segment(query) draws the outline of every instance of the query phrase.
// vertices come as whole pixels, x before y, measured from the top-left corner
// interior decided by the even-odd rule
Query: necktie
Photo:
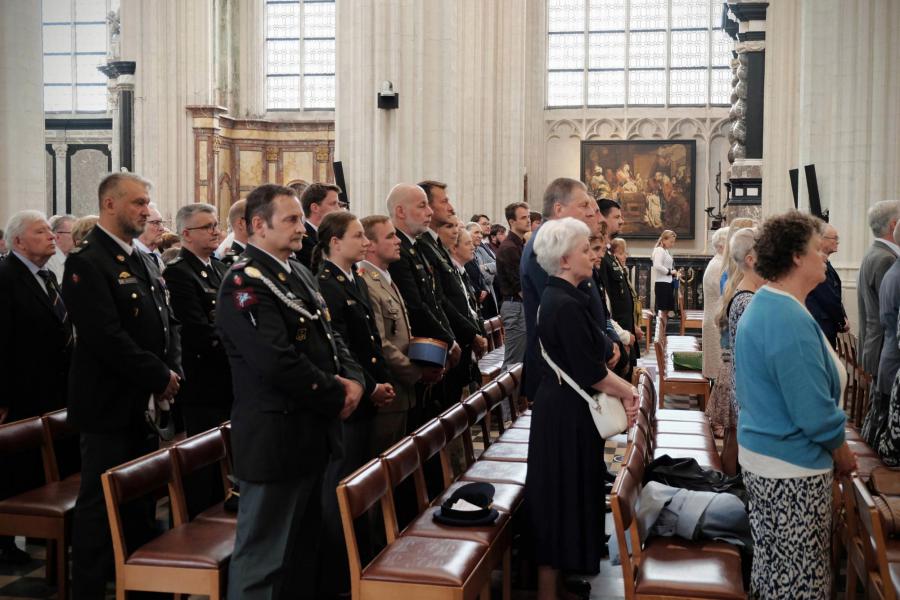
[[[55,275],[51,271],[44,269],[40,269],[37,273],[45,283],[48,296],[51,302],[53,312],[57,317],[61,323],[65,324],[68,320],[68,314],[60,294]],[[72,340],[71,335],[67,341],[67,346]]]

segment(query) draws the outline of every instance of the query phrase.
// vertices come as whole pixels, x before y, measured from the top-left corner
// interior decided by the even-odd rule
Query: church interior
[[[0,400],[0,465],[30,465],[33,477],[0,474],[0,598],[170,597],[251,598],[595,598],[898,598],[900,575],[891,502],[900,497],[900,384],[898,340],[900,195],[900,0],[3,0],[0,4],[0,229],[0,372],[6,382],[23,376],[16,353],[37,364],[54,359],[29,337],[40,336],[2,270],[25,253],[32,283],[67,330],[61,378],[70,402],[29,413],[29,387],[12,388],[19,397]],[[198,284],[210,294],[204,330],[220,354],[234,408],[195,435],[176,421],[174,438],[155,428],[152,449],[97,467],[91,497],[109,558],[99,597],[86,592],[86,547],[73,540],[88,529],[87,447],[101,447],[109,429],[80,425],[71,414],[90,353],[128,349],[84,331],[129,327],[114,314],[84,316],[92,307],[78,293],[101,271],[86,271],[100,243],[68,245],[54,280],[27,251],[26,228],[46,220],[64,253],[61,236],[89,215],[112,240],[112,297],[135,280],[130,241],[107,231],[116,203],[104,189],[143,184],[149,218],[172,251],[133,239],[136,256],[149,252],[152,286],[133,295],[180,330],[182,363],[165,393],[141,392],[149,422],[181,404],[173,388],[199,395],[188,363],[196,329],[180,311],[175,265],[203,230],[215,238]],[[274,592],[236,586],[257,574],[242,555],[258,529],[240,529],[280,480],[261,484],[234,463],[238,449],[262,454],[266,429],[251,437],[239,406],[264,400],[248,390],[297,367],[282,355],[260,366],[233,340],[274,327],[265,315],[284,313],[293,329],[270,345],[359,390],[376,411],[405,389],[416,407],[448,394],[439,411],[410,414],[407,430],[349,467],[334,456],[319,469],[321,534],[308,531],[312,511],[287,491],[269,510],[300,515],[279,526],[291,540],[268,580]],[[573,221],[605,242],[596,264],[611,260],[629,307],[623,322],[607,276],[595,276],[615,359],[599,365],[635,390],[633,400],[581,380],[570,389],[543,362],[533,340],[554,347],[528,313],[529,251],[545,277],[556,275],[542,263],[540,232],[556,221]],[[548,377],[570,392],[592,435],[590,394],[604,393],[625,408],[629,425],[599,440],[601,481],[579,482],[598,506],[580,500],[538,526],[534,508],[548,502],[545,456],[534,456],[575,425],[543,425]],[[782,314],[820,322],[823,331],[783,355],[803,362],[817,386],[772,379],[788,398],[757,422],[758,374],[778,371],[778,342],[750,357],[750,333],[730,323],[733,301],[757,278],[743,321],[766,333]],[[382,226],[395,230],[400,261],[413,259],[436,295],[459,286],[472,335],[445,309],[449,339],[427,332],[418,309],[393,265],[368,264]],[[314,264],[240,253],[235,218],[254,239],[274,239],[272,213],[253,212],[266,185],[302,210]],[[809,301],[779,306],[781,274],[807,269],[803,252],[778,246],[799,230],[821,242],[819,270],[841,317],[830,336]],[[829,527],[807,562],[785,559],[765,534],[764,511],[753,512],[776,482],[803,482],[774,506],[798,528],[819,531],[800,514],[818,511]],[[364,418],[324,416],[302,404],[320,392],[304,378],[284,416],[275,449],[306,448],[297,439],[337,427],[348,446]],[[383,337],[376,356],[390,376],[367,385],[305,349],[321,323],[338,361],[343,337],[360,373],[372,380],[356,347]],[[454,490],[488,483],[487,522],[453,528],[426,513],[447,510]],[[398,350],[381,323],[370,331],[379,276],[398,293],[408,350]],[[416,182],[434,215],[418,240],[399,224],[400,194]],[[292,268],[307,274],[323,312],[308,333],[291,286]],[[130,511],[149,494],[158,537],[139,545],[131,539]],[[596,229],[551,196],[561,180],[593,206]],[[444,347],[435,384],[412,355],[417,339]],[[716,534],[711,512],[725,496],[738,502],[742,522]],[[122,367],[102,358],[95,383],[126,397]],[[600,542],[555,538],[543,554],[540,541],[553,529],[596,529]],[[369,249],[342,266],[347,228],[357,226]],[[813,405],[841,421],[830,438],[802,412]],[[336,195],[351,224],[326,215],[313,191]],[[433,203],[434,190],[452,205],[453,234],[433,230],[443,209]],[[212,507],[195,507],[200,478],[217,489]],[[396,374],[389,351],[419,372],[414,383]],[[782,440],[807,442],[801,462],[790,459],[799,446],[768,451]],[[526,235],[513,236],[520,207],[533,219]],[[528,392],[532,350],[545,377]],[[697,496],[654,496],[655,487],[690,489]],[[794,400],[821,384],[824,405]],[[341,288],[345,278],[368,285],[364,298]],[[590,479],[582,460],[561,476]],[[694,459],[690,477],[665,461]],[[348,314],[357,302],[369,311],[358,326]],[[716,398],[725,378],[735,409]],[[340,571],[337,589],[321,586],[330,571]],[[471,369],[454,388],[457,359]],[[697,514],[686,535],[680,511]],[[319,456],[282,461],[308,468]],[[764,299],[781,308],[756,317]],[[892,253],[874,268],[873,248]],[[789,433],[773,434],[783,415]],[[511,251],[514,276],[503,273]]]

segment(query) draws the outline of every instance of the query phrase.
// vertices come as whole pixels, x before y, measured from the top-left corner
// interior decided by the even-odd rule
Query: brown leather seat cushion
[[[657,433],[655,440],[656,446],[663,447],[685,449],[692,449],[703,450],[709,452],[716,452],[717,449],[713,438],[707,436],[686,434],[666,433]]]
[[[869,478],[873,469],[877,467],[881,467],[885,466],[879,456],[856,456],[857,464],[857,475],[864,481],[868,481]]]
[[[219,523],[229,523],[236,526],[237,520],[237,513],[228,512],[224,510],[224,502],[220,502],[197,515],[194,520],[199,522],[204,521],[209,521]]]
[[[481,459],[500,461],[527,462],[528,457],[528,445],[519,443],[494,443],[481,454]],[[519,430],[523,432],[529,430]]]
[[[52,517],[62,517],[74,508],[80,485],[80,475],[74,475],[60,482],[52,482],[41,487],[4,500],[0,502],[0,513]]]
[[[465,481],[479,481],[493,483],[509,483],[524,486],[527,472],[527,463],[519,462],[493,461],[487,460],[479,460],[474,463],[460,478]]]
[[[488,545],[493,543],[510,517],[510,513],[498,511],[498,518],[493,525],[474,527],[458,527],[441,524],[434,521],[433,514],[441,509],[438,505],[427,508],[402,531],[403,536],[449,539],[468,540]]]
[[[656,409],[655,416],[656,421],[683,421],[707,423],[707,418],[703,412],[696,410],[674,409]]]
[[[671,598],[678,597],[726,599],[745,599],[746,594],[743,588],[740,556],[734,548],[719,542],[696,543],[676,538],[652,538],[644,549],[635,587],[638,594]]]
[[[362,572],[362,580],[394,581],[421,584],[447,586],[459,586],[463,585],[484,557],[487,547],[482,544],[467,540],[428,538],[419,538],[411,536],[404,536],[398,538],[381,552]]]
[[[662,434],[684,434],[695,435],[712,436],[711,430],[707,422],[680,421],[657,421],[655,429],[657,435]]]
[[[529,441],[530,433],[530,429],[524,429],[510,428],[500,436],[497,442],[527,444]]]
[[[196,521],[171,529],[134,551],[126,560],[126,564],[131,565],[205,569],[220,568],[227,564],[233,551],[235,538],[235,529],[227,524],[207,521]]]
[[[511,428],[522,429],[530,429],[531,416],[523,416],[518,418],[512,422]]]
[[[710,468],[717,470],[721,470],[722,468],[720,456],[715,452],[710,452],[702,450],[684,449],[676,448],[658,447],[654,450],[653,457],[654,460],[664,455],[668,455],[673,458],[694,458],[701,467]]]
[[[864,440],[847,440],[847,443],[850,449],[856,457],[865,456],[870,456],[877,457],[878,455]]]
[[[511,513],[520,505],[524,497],[524,487],[520,485],[505,483],[499,483],[491,482],[495,490],[492,506],[499,511]],[[473,482],[467,481],[457,481],[449,486],[432,504],[434,506],[441,506],[458,488]]]

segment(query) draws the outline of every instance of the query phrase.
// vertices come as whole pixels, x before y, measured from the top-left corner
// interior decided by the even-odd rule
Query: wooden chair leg
[[[479,596],[480,600],[490,600],[491,596],[491,584],[489,580],[485,584]]]
[[[849,555],[850,549],[848,546],[848,553],[846,577],[846,585],[844,597],[845,600],[855,600],[856,596],[856,588],[857,584],[856,579],[856,574],[852,558]]]
[[[511,600],[511,548],[507,548],[504,553],[502,566],[503,570],[503,583],[502,596],[503,600]]]
[[[59,539],[55,540],[56,552],[56,561],[57,589],[57,599],[68,599],[68,554],[65,533]]]

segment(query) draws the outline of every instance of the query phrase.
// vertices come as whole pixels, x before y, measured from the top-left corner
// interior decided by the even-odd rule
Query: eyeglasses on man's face
[[[211,234],[218,232],[220,230],[218,222],[214,222],[205,225],[185,228],[185,230],[189,231],[200,230],[204,230]]]

